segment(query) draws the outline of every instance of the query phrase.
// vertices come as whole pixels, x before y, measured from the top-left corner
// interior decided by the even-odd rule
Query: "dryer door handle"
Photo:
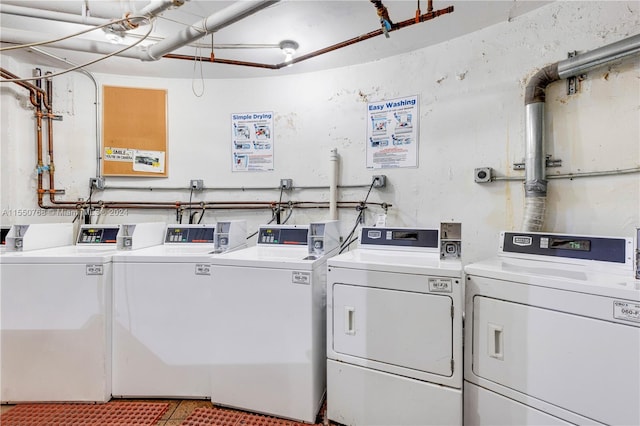
[[[350,335],[355,335],[355,307],[345,306],[344,309],[344,330],[345,334]]]
[[[487,323],[487,348],[488,356],[496,359],[503,360],[504,358],[503,326],[491,323]]]

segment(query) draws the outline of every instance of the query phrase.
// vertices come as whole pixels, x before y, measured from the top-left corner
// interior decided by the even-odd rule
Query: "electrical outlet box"
[[[292,189],[293,183],[292,184],[292,179],[280,179],[280,188],[286,190],[288,190]]]
[[[477,183],[486,183],[491,182],[493,175],[492,168],[490,167],[483,167],[479,168],[474,169],[474,181]]]
[[[90,187],[95,189],[102,190],[105,188],[105,181],[103,177],[95,177],[89,179],[90,183]]]
[[[202,179],[193,179],[195,180],[190,180],[190,189],[193,190],[200,191],[198,190],[203,190],[204,184]]]
[[[386,175],[374,175],[373,178],[373,187],[376,188],[384,188],[386,185]]]

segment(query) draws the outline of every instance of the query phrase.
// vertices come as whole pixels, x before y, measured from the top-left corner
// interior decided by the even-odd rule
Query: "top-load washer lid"
[[[465,267],[465,272],[470,275],[559,289],[633,300],[640,300],[640,280],[633,278],[633,243],[631,238],[601,237],[562,234],[501,232],[498,257],[470,264]]]

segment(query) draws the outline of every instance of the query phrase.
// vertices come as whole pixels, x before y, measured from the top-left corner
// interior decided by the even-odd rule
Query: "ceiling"
[[[390,32],[388,38],[382,35],[278,69],[267,69],[244,66],[163,58],[158,61],[144,62],[138,59],[114,56],[86,67],[93,72],[176,78],[200,77],[201,73],[204,78],[240,78],[282,75],[315,71],[373,61],[411,51],[458,37],[498,23],[507,21],[549,3],[548,1],[509,0],[477,1],[473,0],[459,1],[434,0],[433,6],[434,11],[453,6],[454,11],[429,20]],[[212,42],[215,58],[274,65],[283,64],[285,57],[277,45],[284,40],[294,40],[300,45],[293,59],[382,28],[376,10],[369,0],[338,1],[282,0],[173,52],[182,55],[210,57]],[[86,39],[111,49],[122,48],[137,41],[151,29],[150,36],[139,45],[150,45],[174,35],[192,24],[200,24],[205,17],[219,12],[235,2],[186,0],[183,6],[166,10],[155,19],[152,27],[144,25],[128,32],[123,45],[109,45],[101,28],[72,38],[72,40]],[[124,13],[139,11],[150,2],[121,0],[81,0],[53,1],[3,0],[1,5],[12,5],[24,8],[50,10],[81,16],[87,4],[90,17],[114,19],[122,17]],[[10,33],[14,33],[13,43],[23,43],[16,34],[27,34],[42,41],[70,35],[92,27],[85,25],[17,15],[2,11],[0,24],[2,47],[11,46],[6,42]],[[396,23],[415,18],[418,3],[422,14],[427,13],[427,1],[383,0],[392,21]],[[60,61],[27,48],[0,52],[24,62],[58,68],[69,67]],[[67,50],[44,45],[36,48],[81,65],[104,56],[75,50]]]

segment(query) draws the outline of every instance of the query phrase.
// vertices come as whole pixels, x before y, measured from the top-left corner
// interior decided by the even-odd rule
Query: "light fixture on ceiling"
[[[120,31],[114,30],[115,29],[108,27],[103,28],[103,29],[105,37],[110,43],[117,44],[122,44],[124,41],[124,35],[125,37],[124,31]]]
[[[295,53],[299,46],[299,44],[292,40],[284,40],[279,43],[279,46],[282,52],[285,56],[285,63],[290,63],[292,60]]]

